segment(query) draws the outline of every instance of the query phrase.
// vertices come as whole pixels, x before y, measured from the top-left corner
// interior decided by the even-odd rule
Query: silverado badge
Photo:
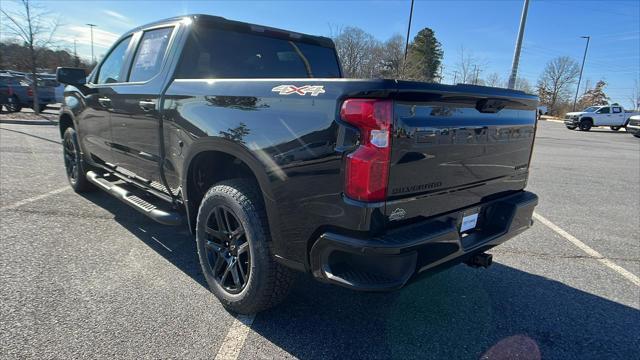
[[[325,93],[324,87],[321,85],[305,85],[300,87],[292,85],[280,85],[273,88],[271,92],[277,92],[281,95],[285,95],[296,94],[303,96],[309,93],[313,96],[317,96],[320,94]]]

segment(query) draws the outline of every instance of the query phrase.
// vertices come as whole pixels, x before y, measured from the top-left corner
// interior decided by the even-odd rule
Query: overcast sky
[[[160,19],[188,13],[204,13],[311,34],[329,36],[342,26],[358,26],[383,41],[397,33],[405,35],[410,5],[410,0],[384,1],[158,1],[42,1],[42,5],[60,16],[63,25],[58,34],[61,46],[71,48],[76,38],[80,56],[90,58],[89,30],[85,23],[98,24],[93,34],[96,56],[101,56],[122,33],[136,26]],[[640,1],[551,1],[531,0],[519,75],[534,85],[546,62],[554,57],[565,55],[581,61],[585,43],[581,35],[592,36],[583,78],[592,82],[603,79],[609,83],[607,90],[613,101],[628,105],[636,81],[640,78]],[[436,1],[427,0],[415,2],[412,36],[424,27],[431,27],[442,44],[445,55],[445,82],[451,82],[455,65],[462,46],[488,66],[484,75],[495,72],[506,79],[510,70],[515,40],[522,8],[523,0],[481,1]],[[3,0],[0,6],[9,9],[16,5],[9,1]]]

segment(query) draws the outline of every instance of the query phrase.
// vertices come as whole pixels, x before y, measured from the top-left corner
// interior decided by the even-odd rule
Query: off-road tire
[[[22,110],[22,106],[20,105],[19,100],[14,94],[11,101],[13,102],[5,104],[5,108],[6,108],[8,112],[19,112]]]
[[[65,130],[63,137],[63,154],[66,172],[69,183],[75,192],[80,193],[93,191],[97,188],[92,183],[87,180],[86,175],[88,168],[81,156],[78,143],[76,131],[71,126]],[[74,164],[76,168],[71,168]]]
[[[590,120],[581,120],[578,126],[581,131],[589,131],[593,125],[592,121]]]
[[[234,312],[244,314],[253,314],[275,306],[285,298],[293,284],[295,277],[294,271],[276,262],[270,248],[270,238],[266,213],[258,185],[251,181],[244,179],[233,179],[220,182],[212,186],[207,192],[201,202],[197,216],[196,233],[197,249],[202,271],[212,293],[217,297],[224,307]],[[244,229],[244,237],[249,246],[248,276],[244,287],[236,293],[229,292],[216,276],[216,272],[211,264],[211,248],[206,244],[210,242],[211,233],[207,233],[210,219],[215,209],[222,207],[229,212]]]
[[[610,126],[610,129],[613,131],[618,131],[623,127],[619,126]]]

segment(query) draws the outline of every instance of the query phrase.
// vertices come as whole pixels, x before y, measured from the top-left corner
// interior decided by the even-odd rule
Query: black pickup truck
[[[287,294],[295,270],[311,273],[316,279],[354,289],[371,291],[399,289],[417,274],[462,262],[475,266],[489,266],[492,257],[484,252],[530,227],[537,196],[525,189],[536,129],[536,97],[519,91],[466,85],[453,86],[406,81],[344,79],[332,40],[200,14],[163,20],[132,30],[119,39],[88,78],[81,69],[58,68],[57,80],[68,85],[59,120],[68,180],[77,193],[100,188],[153,219],[166,225],[186,225],[195,235],[200,263],[211,290],[229,310],[250,314],[277,304]]]

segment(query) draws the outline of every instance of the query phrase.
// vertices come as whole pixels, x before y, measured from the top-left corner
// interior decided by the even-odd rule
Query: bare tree
[[[386,41],[382,46],[383,51],[382,56],[382,61],[380,73],[381,77],[388,78],[402,78],[401,72],[403,67],[404,57],[404,51],[405,43],[402,35],[396,34]]]
[[[578,63],[574,60],[567,56],[563,56],[552,59],[548,62],[538,81],[538,94],[542,103],[547,106],[551,111],[556,112],[558,103],[568,101],[571,95],[572,89],[578,78],[580,70]]]
[[[462,45],[459,52],[459,61],[455,65],[454,71],[457,75],[456,83],[476,84],[480,84],[481,80],[480,76],[486,67],[486,64],[477,58],[469,51],[466,51]]]
[[[488,75],[485,81],[486,85],[492,87],[504,87],[503,80],[500,76],[499,74],[494,72]]]
[[[591,79],[587,78],[585,81],[582,92],[582,96],[583,95],[589,90],[592,88],[591,83],[592,83]]]
[[[522,91],[526,93],[532,93],[535,91],[534,90],[527,79],[518,77],[517,76],[515,84],[514,89]],[[507,86],[506,85],[505,83],[505,89]]]
[[[347,77],[356,78],[366,78],[375,77],[379,73],[382,53],[380,43],[372,35],[367,33],[361,29],[354,27],[345,27],[334,39],[334,41],[338,55],[341,61],[342,67],[344,72]]]
[[[33,109],[39,115],[40,109],[38,94],[37,67],[42,50],[47,48],[51,43],[58,26],[58,19],[52,18],[50,12],[40,7],[35,5],[29,0],[19,0],[20,9],[14,12],[0,9],[3,18],[2,25],[3,32],[21,40],[29,48],[29,57],[28,62],[32,78],[33,98]]]

